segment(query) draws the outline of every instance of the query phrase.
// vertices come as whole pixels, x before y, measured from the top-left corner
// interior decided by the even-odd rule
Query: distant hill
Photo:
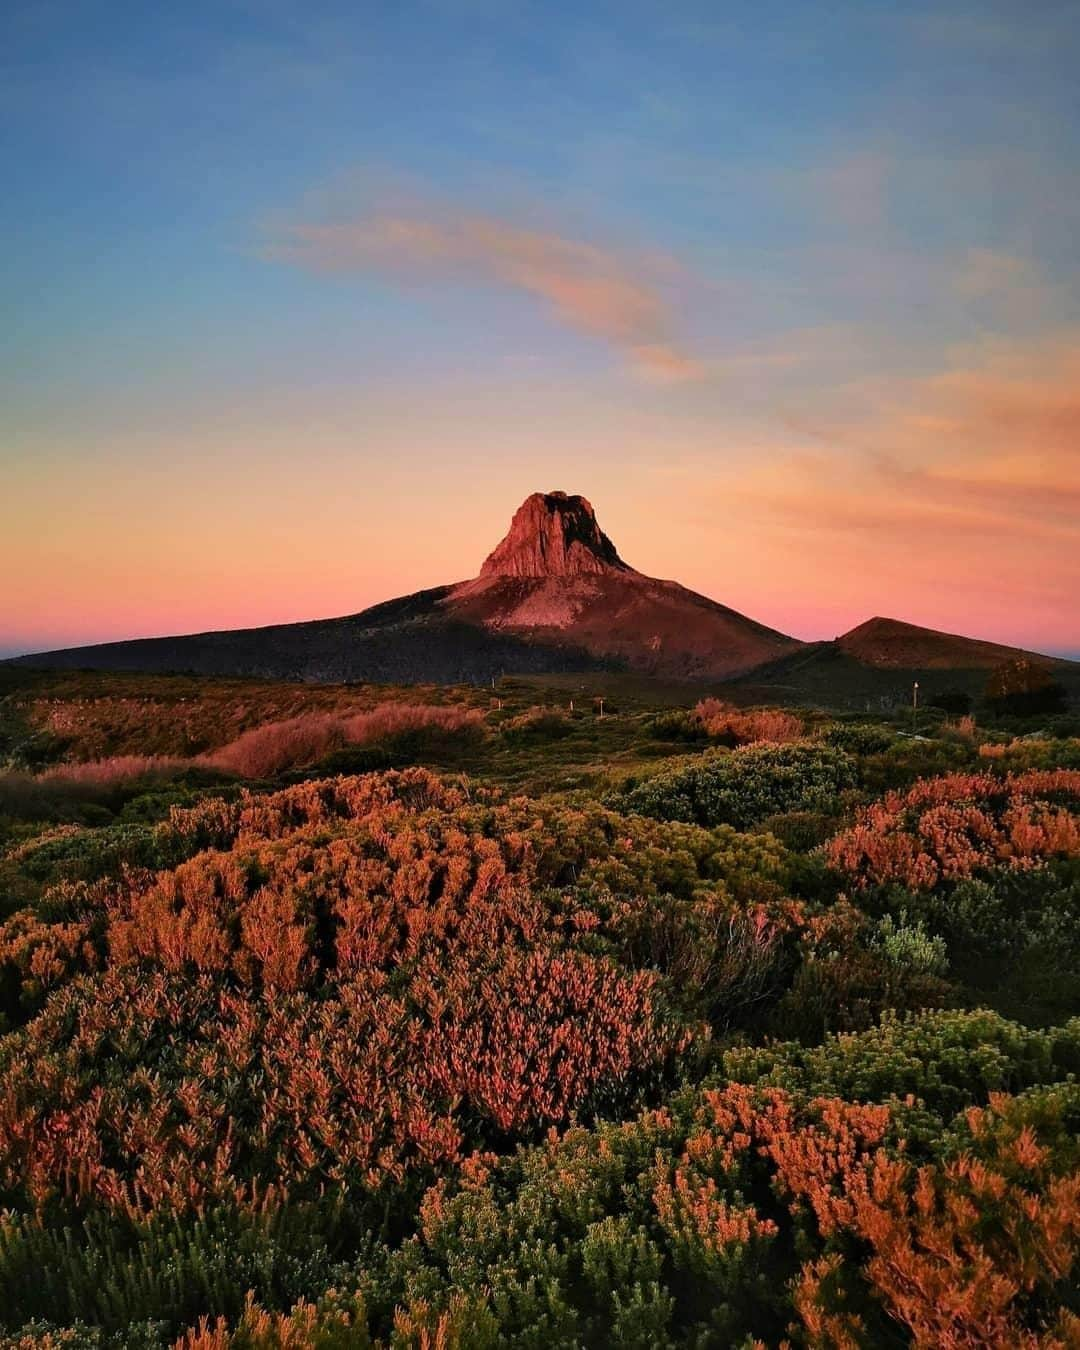
[[[831,641],[805,644],[801,649],[736,678],[729,691],[742,702],[778,702],[812,704],[828,707],[876,710],[911,701],[913,682],[920,683],[920,699],[924,706],[946,692],[966,692],[975,701],[983,695],[990,671],[1008,662],[1024,659],[1050,670],[1074,702],[1080,699],[1080,663],[921,627],[878,616]]]
[[[709,681],[729,678],[799,649],[803,644],[671,581],[651,579],[626,564],[598,524],[591,505],[582,497],[556,492],[531,495],[515,514],[507,535],[486,559],[477,578],[391,600],[352,616],[260,628],[108,643],[17,658],[23,664],[44,668],[249,675],[320,681],[482,683],[506,673],[531,674],[597,670],[626,670],[668,678]]]
[[[887,618],[875,617],[852,629],[835,641],[840,650],[865,665],[878,669],[911,669],[940,670],[951,669],[990,670],[1008,661],[1023,657],[1035,660],[1044,665],[1065,667],[1076,664],[1016,648],[942,632]]]

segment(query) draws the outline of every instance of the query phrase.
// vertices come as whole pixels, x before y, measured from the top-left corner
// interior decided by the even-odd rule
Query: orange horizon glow
[[[349,502],[325,503],[306,528],[281,522],[267,530],[279,547],[260,547],[251,530],[223,529],[175,499],[153,533],[115,534],[108,552],[70,518],[25,584],[4,604],[6,654],[136,638],[251,627],[352,614],[396,596],[473,577],[527,491],[510,497],[457,499],[447,495],[421,503],[386,503],[379,518],[349,537]],[[806,640],[828,640],[877,615],[1051,654],[1077,654],[1080,647],[1071,611],[1054,593],[1052,545],[1034,572],[1007,577],[1014,566],[1024,569],[1028,541],[1021,535],[1006,553],[1001,543],[975,532],[943,551],[922,547],[921,556],[894,545],[911,523],[902,516],[861,532],[844,522],[845,501],[834,504],[841,520],[778,520],[790,503],[748,474],[739,487],[691,496],[663,477],[642,498],[585,484],[600,521],[629,563],[643,572],[682,584],[782,632]],[[530,485],[528,490],[583,487],[565,475]],[[184,534],[218,540],[195,554],[183,547]],[[448,530],[446,517],[461,522],[460,532]],[[993,570],[996,582],[984,587],[983,577]],[[765,528],[762,501],[772,519]],[[941,585],[943,566],[952,579]]]
[[[1026,342],[996,342],[954,353],[940,371],[918,379],[871,384],[807,411],[786,436],[747,449],[738,432],[722,433],[708,409],[671,429],[665,391],[645,392],[619,412],[581,396],[554,395],[543,420],[523,417],[520,395],[463,389],[418,412],[408,399],[360,414],[345,404],[315,433],[288,414],[272,425],[229,418],[199,441],[173,431],[153,458],[142,457],[142,436],[98,456],[25,458],[6,476],[0,566],[19,583],[6,589],[0,611],[0,645],[8,654],[112,640],[291,622],[357,612],[382,600],[474,576],[529,491],[561,489],[586,494],[626,561],[647,574],[675,580],[783,632],[805,639],[829,639],[875,615],[1053,654],[1080,653],[1080,458],[1074,453],[1080,418],[1080,335],[1068,331]],[[333,419],[385,448],[358,456]],[[516,453],[504,454],[513,424]]]

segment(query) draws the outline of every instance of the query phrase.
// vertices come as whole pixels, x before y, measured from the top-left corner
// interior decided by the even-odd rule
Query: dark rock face
[[[532,494],[515,513],[508,533],[483,564],[480,575],[523,578],[565,577],[585,574],[634,573],[619,556],[613,543],[599,527],[591,504],[582,496],[554,492]]]

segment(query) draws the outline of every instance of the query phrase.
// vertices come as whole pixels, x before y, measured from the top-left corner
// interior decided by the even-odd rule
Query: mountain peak
[[[591,504],[584,497],[563,492],[531,494],[516,511],[506,536],[484,562],[480,575],[525,578],[563,577],[583,574],[634,573],[620,557],[613,543],[600,528]]]

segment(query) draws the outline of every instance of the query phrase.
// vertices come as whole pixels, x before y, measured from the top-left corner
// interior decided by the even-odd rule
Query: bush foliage
[[[1068,734],[1022,739],[929,717],[920,739],[886,725],[703,701],[691,710],[604,711],[526,685],[481,711],[480,699],[209,685],[205,703],[179,678],[146,698],[120,677],[79,700],[23,701],[4,724],[21,746],[0,798],[0,1345],[261,1350],[288,1347],[879,1347],[1068,1349],[1080,1343],[1080,773]],[[65,743],[81,753],[48,765]]]
[[[742,830],[776,814],[835,809],[840,793],[856,785],[855,761],[844,751],[822,745],[796,743],[783,745],[755,744],[728,753],[708,753],[675,768],[653,775],[627,792],[618,804],[622,810],[666,820],[690,821],[706,827],[726,823]]]

